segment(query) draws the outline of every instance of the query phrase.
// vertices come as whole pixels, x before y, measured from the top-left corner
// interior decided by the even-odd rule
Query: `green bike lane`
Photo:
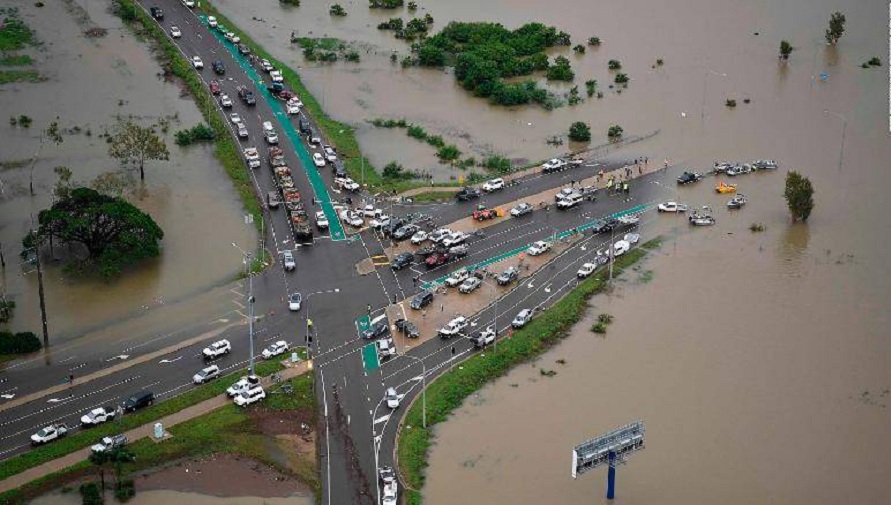
[[[257,92],[267,103],[280,123],[285,135],[289,140],[295,153],[296,153],[314,193],[316,200],[320,205],[329,223],[329,235],[333,241],[341,241],[346,239],[346,234],[339,217],[335,211],[326,185],[313,161],[308,151],[303,144],[297,131],[291,122],[281,102],[266,89],[264,78],[246,60],[237,50],[235,46],[225,39],[219,31],[208,26],[206,16],[200,14],[199,18],[202,24],[208,27],[209,31],[231,55],[233,59],[256,85]]]
[[[471,272],[520,254],[528,250],[529,245],[525,245],[520,247],[503,252],[497,255],[467,266],[464,268]],[[552,236],[556,241],[590,229],[599,221],[604,217],[602,217],[571,228]],[[630,214],[641,213],[651,208],[656,202],[649,202],[625,209],[606,216],[604,218],[617,218]],[[446,274],[436,279],[421,284],[422,289],[430,289],[443,284],[450,274]]]

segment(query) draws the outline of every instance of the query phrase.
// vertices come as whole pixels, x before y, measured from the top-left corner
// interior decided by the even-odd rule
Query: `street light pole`
[[[310,329],[312,325],[309,308],[310,307],[309,302],[312,296],[319,294],[324,294],[339,293],[340,289],[335,287],[333,290],[322,291],[318,291],[311,293],[309,293],[303,303],[306,307],[306,330],[305,341],[307,345],[307,359],[312,359],[312,355],[310,339]]]
[[[704,124],[704,110],[707,91],[708,76],[711,74],[717,75],[722,77],[726,77],[728,75],[725,73],[720,73],[710,69],[707,69],[704,74],[704,79],[702,100],[701,111],[701,120]]]
[[[249,360],[249,374],[254,375],[255,371],[254,364],[255,360],[254,355],[253,328],[254,316],[254,304],[255,300],[252,291],[252,274],[250,271],[250,266],[251,254],[241,248],[233,242],[232,246],[242,252],[246,275],[248,276],[249,282],[249,288],[247,298],[249,309],[249,351],[250,355]]]
[[[841,136],[841,141],[839,158],[838,165],[839,172],[841,171],[843,164],[843,158],[845,142],[846,138],[847,118],[841,114],[824,109],[823,113],[834,116],[837,118],[842,120],[843,126]]]

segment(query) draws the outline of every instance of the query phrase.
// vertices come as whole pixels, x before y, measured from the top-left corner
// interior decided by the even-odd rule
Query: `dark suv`
[[[468,201],[480,197],[481,193],[478,189],[470,187],[464,187],[462,190],[455,194],[455,198],[460,201]]]
[[[217,61],[213,61],[212,66],[214,72],[219,75],[224,75],[226,70],[224,65],[222,61],[216,60]]]
[[[256,100],[252,91],[251,91],[245,86],[240,86],[238,89],[239,96],[246,105],[251,106],[256,105]]]
[[[152,405],[154,400],[154,396],[152,392],[148,391],[142,391],[132,395],[123,402],[122,407],[125,412],[133,412],[139,409]]]
[[[162,10],[160,8],[156,7],[151,7],[150,9],[150,13],[152,17],[159,21],[164,19],[164,15]]]
[[[434,296],[433,292],[429,291],[424,291],[418,294],[411,300],[410,307],[415,310],[419,310],[423,308],[432,303]]]
[[[394,270],[400,270],[403,268],[412,264],[414,256],[411,252],[405,252],[396,256],[391,262],[391,268]]]

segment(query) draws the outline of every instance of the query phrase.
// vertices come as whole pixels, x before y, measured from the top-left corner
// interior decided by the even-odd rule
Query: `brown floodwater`
[[[314,502],[311,497],[297,496],[270,498],[250,496],[220,497],[188,492],[184,492],[165,490],[154,490],[150,491],[140,491],[131,499],[126,502],[132,505],[167,505],[180,503],[194,505],[310,505]],[[52,494],[30,501],[34,505],[76,505],[81,503],[81,498],[75,491],[64,494]]]
[[[404,132],[375,130],[361,120],[376,117],[406,117],[465,149],[503,153],[513,158],[541,159],[563,150],[545,145],[546,136],[563,133],[572,120],[590,122],[597,144],[610,124],[621,124],[629,135],[660,129],[660,134],[625,153],[705,170],[717,159],[778,158],[783,168],[776,174],[753,174],[736,180],[751,202],[740,213],[727,212],[711,178],[695,187],[679,189],[667,178],[666,197],[717,209],[716,227],[690,230],[684,221],[663,215],[648,222],[645,234],[664,233],[670,241],[644,264],[654,277],[634,273],[610,296],[596,299],[597,306],[566,342],[532,365],[524,365],[472,398],[451,421],[439,427],[424,492],[426,503],[578,503],[604,500],[605,475],[599,471],[573,482],[569,475],[570,448],[586,439],[640,417],[647,422],[647,448],[619,471],[619,500],[626,503],[885,503],[891,494],[891,445],[884,433],[891,420],[891,344],[888,340],[891,272],[885,253],[891,245],[891,226],[882,207],[891,178],[886,69],[861,70],[860,62],[887,52],[887,4],[880,2],[785,1],[587,2],[568,0],[544,3],[525,0],[420,4],[435,17],[437,29],[451,19],[497,21],[511,28],[534,19],[570,32],[577,43],[598,35],[604,44],[583,56],[569,55],[579,83],[594,77],[603,85],[613,80],[605,62],[618,58],[632,80],[628,90],[548,112],[534,106],[513,110],[489,106],[460,90],[446,71],[392,68],[387,56],[394,49],[405,55],[405,46],[374,27],[381,19],[406,13],[368,13],[363,3],[347,4],[347,18],[330,20],[326,5],[307,2],[296,10],[224,0],[219,4],[280,58],[303,69],[302,76],[335,117],[355,123],[361,144],[379,167],[393,158],[446,179],[455,173],[434,163],[429,152],[402,147]],[[360,64],[307,65],[287,40],[292,30],[300,35],[337,37],[371,49]],[[810,177],[817,189],[815,210],[807,225],[790,224],[782,197],[783,172],[791,167]],[[821,42],[829,14],[843,7],[848,27],[837,49]],[[594,316],[603,310],[616,316],[605,339],[588,332]],[[788,64],[779,64],[775,54],[782,38],[797,47]],[[767,225],[767,232],[754,234],[747,229],[753,221]],[[542,378],[538,367],[557,370],[555,378]],[[738,101],[735,109],[723,105],[728,98]],[[845,127],[844,156],[838,159]]]
[[[26,114],[34,119],[30,129],[12,126],[5,120],[0,123],[0,159],[4,161],[28,159],[36,152],[41,129],[56,118],[65,130],[63,144],[45,146],[35,167],[35,197],[28,196],[29,167],[0,170],[3,191],[0,197],[0,236],[7,263],[2,280],[4,289],[18,305],[11,328],[40,332],[36,273],[26,273],[18,259],[22,238],[31,224],[31,216],[49,205],[56,178],[52,168],[63,165],[73,169],[75,181],[89,182],[101,173],[119,169],[117,162],[107,156],[107,144],[100,134],[114,126],[116,115],[131,116],[146,124],[167,117],[171,128],[165,138],[172,156],[169,162],[147,162],[145,187],[140,187],[136,174],[135,191],[126,193],[130,201],[153,216],[165,232],[161,257],[145,262],[112,280],[72,278],[47,255],[45,279],[50,332],[56,343],[94,332],[139,314],[141,320],[111,333],[111,338],[136,331],[164,332],[183,327],[201,318],[215,319],[232,308],[231,299],[212,290],[235,277],[241,268],[240,253],[229,245],[234,241],[247,248],[257,239],[253,226],[244,224],[242,206],[229,181],[206,145],[182,149],[173,143],[173,132],[201,121],[200,113],[176,83],[166,83],[158,79],[159,68],[145,45],[139,42],[107,11],[107,3],[85,2],[91,22],[79,23],[80,4],[73,2],[49,2],[40,10],[30,2],[18,2],[23,18],[36,32],[43,47],[29,50],[48,81],[38,84],[13,84],[0,87],[0,108],[9,115]],[[107,37],[88,39],[81,32],[94,24],[108,29]],[[197,299],[200,294],[201,303],[193,303],[188,309],[162,310],[180,302]]]

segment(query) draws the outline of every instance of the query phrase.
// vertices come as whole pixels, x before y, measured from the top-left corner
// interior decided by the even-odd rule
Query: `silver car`
[[[532,319],[533,309],[523,309],[514,319],[511,324],[513,328],[518,329],[523,327]]]

